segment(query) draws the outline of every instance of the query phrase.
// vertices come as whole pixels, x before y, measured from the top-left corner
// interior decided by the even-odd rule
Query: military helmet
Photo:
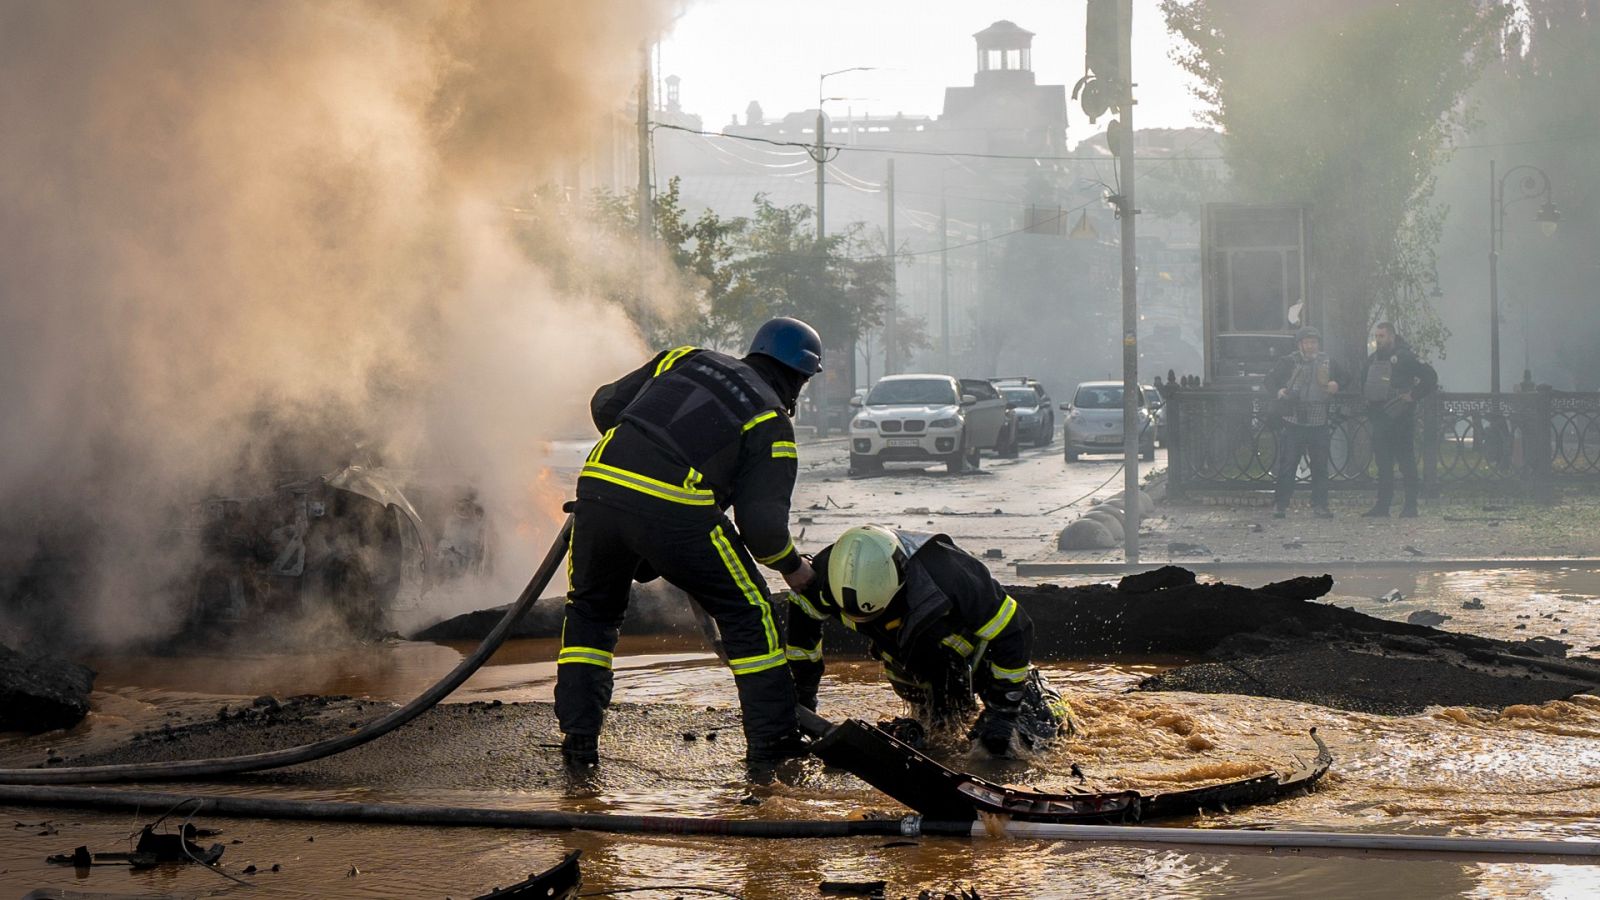
[[[829,588],[839,603],[845,617],[856,623],[870,622],[883,614],[903,585],[906,555],[896,535],[882,526],[868,525],[849,528],[833,546],[828,565]]]
[[[804,321],[788,317],[779,317],[767,321],[755,332],[748,353],[767,356],[808,378],[821,371],[823,347],[818,332]]]

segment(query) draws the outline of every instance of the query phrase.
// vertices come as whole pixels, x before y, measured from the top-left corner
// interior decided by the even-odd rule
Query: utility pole
[[[1124,405],[1123,416],[1125,469],[1124,499],[1125,563],[1130,566],[1139,564],[1139,448],[1141,441],[1137,339],[1137,287],[1135,179],[1133,93],[1131,58],[1131,0],[1117,0],[1117,46],[1119,57],[1117,91],[1121,140],[1115,146],[1121,185],[1117,204],[1121,221],[1121,253]]]
[[[887,162],[886,188],[887,200],[887,247],[890,266],[889,273],[889,293],[883,333],[883,341],[885,358],[884,375],[891,375],[897,373],[895,342],[895,335],[898,297],[897,286],[897,258],[895,228],[895,162],[891,157]]]
[[[816,237],[819,247],[825,235],[825,176],[826,150],[824,141],[825,135],[824,115],[819,102],[815,125],[816,145],[813,155],[816,167]]]
[[[1490,368],[1490,390],[1493,395],[1500,394],[1499,311],[1498,281],[1499,231],[1498,218],[1503,215],[1502,198],[1497,187],[1495,159],[1490,161],[1490,197],[1491,201],[1490,218],[1490,345],[1491,349]]]
[[[946,198],[941,183],[940,214],[940,301],[942,369],[944,374],[951,374],[952,365],[950,331],[948,248],[948,223]]]
[[[653,237],[653,199],[651,195],[650,162],[650,110],[651,88],[651,45],[647,42],[642,49],[640,78],[638,88],[638,149],[637,224],[641,253]],[[643,258],[641,254],[641,271]]]

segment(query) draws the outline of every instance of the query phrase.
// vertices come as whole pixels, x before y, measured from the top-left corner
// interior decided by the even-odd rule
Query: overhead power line
[[[825,150],[836,152],[861,152],[948,158],[1004,159],[1030,161],[1109,161],[1112,157],[1101,155],[1006,154],[956,151],[942,151],[848,144],[823,143]],[[815,150],[817,142],[783,141],[748,135],[738,135],[700,130],[664,123],[654,123],[655,128],[677,131],[709,138],[718,138],[790,148]],[[1226,157],[1218,156],[1149,156],[1136,158],[1149,161],[1172,160],[1177,159],[1197,161],[1222,161]]]

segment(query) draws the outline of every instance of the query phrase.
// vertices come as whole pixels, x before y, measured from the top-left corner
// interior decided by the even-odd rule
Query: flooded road
[[[887,881],[890,898],[969,885],[986,897],[1156,896],[1467,897],[1600,895],[1600,867],[1573,863],[1171,848],[994,839],[885,838],[749,840],[209,819],[202,824],[224,828],[224,868],[253,889],[191,866],[140,872],[95,867],[84,877],[43,861],[74,846],[122,850],[131,831],[167,810],[132,815],[0,807],[0,898],[44,886],[150,896],[471,897],[520,880],[581,848],[587,891],[662,888],[629,896],[816,897],[821,880]],[[968,756],[958,739],[939,742],[942,759],[995,780],[1043,787],[1063,786],[1077,762],[1095,787],[1161,791],[1291,767],[1314,753],[1307,731],[1316,726],[1337,757],[1331,774],[1314,794],[1182,825],[1600,840],[1600,700],[1590,697],[1494,710],[1435,707],[1413,716],[1378,716],[1251,696],[1129,693],[1144,676],[1187,662],[1176,658],[1042,662],[1069,694],[1084,733],[1039,759],[1003,764]],[[561,775],[551,703],[556,645],[550,640],[512,640],[444,706],[392,735],[332,760],[221,784],[154,787],[292,798],[354,799],[767,820],[835,819],[899,808],[857,780],[811,763],[791,783],[753,792],[742,779],[740,735],[732,680],[700,640],[625,635],[618,649],[616,705],[603,738],[601,774],[578,784]],[[401,642],[296,653],[231,650],[206,657],[107,657],[87,661],[100,672],[91,718],[69,735],[0,739],[5,765],[37,763],[52,749],[68,758],[163,725],[213,721],[224,704],[235,710],[259,695],[351,695],[334,725],[348,728],[418,694],[457,662],[471,645]],[[1063,507],[1115,475],[1114,465],[1063,468],[1048,447],[960,480],[933,471],[848,481],[836,456],[808,456],[796,499],[797,543],[812,552],[861,519],[948,531],[970,549],[1001,548],[995,574],[1016,582],[1008,563],[1050,543]],[[1438,627],[1510,640],[1539,635],[1571,642],[1579,654],[1600,643],[1600,575],[1580,569],[1492,569],[1446,572],[1345,565],[1326,601],[1397,622],[1424,608],[1452,616]],[[903,712],[873,663],[831,660],[820,697],[823,715],[874,720]],[[1287,577],[1281,569],[1229,570],[1227,581],[1253,586]],[[319,735],[287,726],[262,731],[259,740],[280,747]],[[233,753],[266,748],[194,744],[196,753]],[[1035,579],[1071,583],[1105,580],[1097,576]]]
[[[42,860],[78,845],[120,850],[143,816],[5,808],[0,829],[0,886],[17,895],[38,886],[185,896],[250,895],[321,897],[473,896],[551,865],[569,849],[582,849],[589,891],[672,884],[658,896],[698,896],[687,885],[702,885],[745,897],[814,896],[820,880],[888,880],[892,897],[970,883],[986,897],[1149,896],[1586,896],[1600,890],[1600,867],[1566,864],[1167,849],[988,839],[732,840],[208,819],[204,824],[225,829],[225,869],[260,886],[252,890],[195,867],[168,867],[148,873],[96,867],[84,878]],[[1313,751],[1305,732],[1315,725],[1337,755],[1334,771],[1315,794],[1203,820],[1206,824],[1600,840],[1600,699],[1588,698],[1497,711],[1439,708],[1411,717],[1371,716],[1255,697],[1126,693],[1139,679],[1176,661],[1144,660],[1103,664],[1048,664],[1052,679],[1067,687],[1085,732],[1052,753],[1026,762],[1000,763],[968,757],[954,740],[940,744],[948,760],[994,779],[1044,787],[1065,785],[1070,762],[1080,763],[1095,787],[1163,790],[1287,767]],[[604,742],[601,778],[581,785],[554,777],[553,645],[545,640],[509,643],[442,711],[336,760],[203,789],[284,797],[379,800],[765,819],[833,819],[896,806],[851,777],[810,765],[793,783],[751,793],[740,778],[737,718],[727,671],[694,642],[634,638],[619,648],[616,708]],[[462,647],[402,643],[305,656],[96,660],[102,672],[94,715],[71,736],[8,741],[0,746],[12,760],[48,745],[62,753],[160,722],[205,718],[258,694],[345,693],[372,700],[405,701],[459,659]],[[872,663],[832,662],[820,699],[823,714],[872,719],[901,712]]]

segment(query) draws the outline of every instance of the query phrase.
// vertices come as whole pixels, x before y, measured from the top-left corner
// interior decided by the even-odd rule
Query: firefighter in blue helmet
[[[911,705],[916,721],[939,725],[964,721],[980,697],[984,707],[968,735],[994,756],[1009,756],[1019,747],[1033,749],[1074,730],[1069,706],[1030,663],[1033,626],[1028,616],[993,577],[982,562],[959,548],[946,535],[914,533],[872,525],[853,527],[815,557],[817,578],[809,588],[792,593],[786,647],[801,704],[815,710],[823,668],[823,623],[832,617],[867,639],[894,690]],[[901,738],[906,739],[905,723],[896,723]]]
[[[612,657],[633,581],[661,577],[685,591],[717,622],[740,699],[750,773],[759,779],[781,760],[805,753],[796,720],[794,685],[758,563],[776,570],[792,589],[805,589],[814,578],[812,566],[796,552],[787,527],[798,461],[791,415],[803,384],[822,369],[822,344],[816,331],[800,320],[779,317],[762,325],[743,358],[686,346],[666,351],[594,395],[590,411],[602,436],[589,455],[578,480],[569,565],[570,590],[565,611],[555,697],[565,762],[575,768],[598,763],[598,736],[612,692]],[[724,512],[732,507],[738,528]]]

